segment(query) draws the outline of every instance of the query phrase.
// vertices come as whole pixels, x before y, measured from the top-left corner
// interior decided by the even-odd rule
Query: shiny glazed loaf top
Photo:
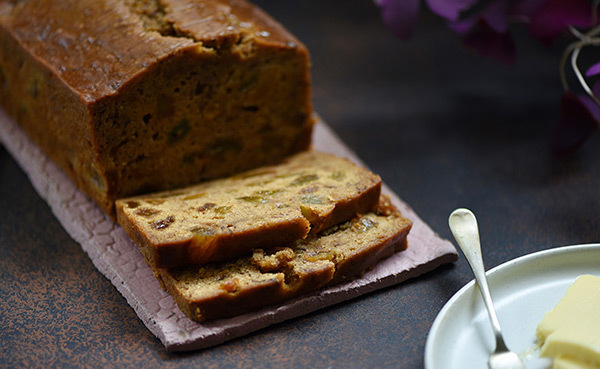
[[[310,102],[309,56],[305,47],[279,24],[257,7],[245,1],[154,0],[30,0],[0,2],[0,104],[74,181],[109,214],[114,217],[114,199],[140,193],[178,187],[272,163],[308,147],[312,130],[312,108]]]

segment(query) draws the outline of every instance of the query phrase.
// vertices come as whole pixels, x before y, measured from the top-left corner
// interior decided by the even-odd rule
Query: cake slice
[[[321,233],[315,238],[298,241],[288,247],[273,248],[269,250],[255,249],[253,255],[222,263],[215,263],[203,266],[171,269],[154,268],[155,274],[163,286],[175,299],[181,310],[192,320],[202,321],[233,316],[287,300],[319,289],[325,286],[353,279],[383,259],[406,248],[406,238],[412,225],[411,221],[403,217],[389,202],[388,198],[382,197],[382,201],[374,212],[361,215]]]
[[[118,200],[116,204],[118,221],[141,250],[152,267],[165,268],[195,265],[227,260],[247,254],[257,247],[265,248],[289,244],[373,209],[378,203],[381,187],[381,177],[344,159],[326,153],[307,151],[291,157],[277,165],[264,167],[232,177],[208,182],[178,190]]]

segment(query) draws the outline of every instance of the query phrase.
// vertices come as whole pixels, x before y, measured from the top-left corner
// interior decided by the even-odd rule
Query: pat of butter
[[[552,369],[597,369],[598,367],[594,365],[590,364],[582,363],[564,356],[560,356],[554,359],[554,360]]]
[[[582,363],[574,368],[587,368],[590,364],[592,368],[600,368],[600,278],[589,275],[583,275],[578,278],[567,290],[564,296],[558,303],[555,308],[546,314],[536,329],[539,342],[543,344],[540,352],[541,356],[553,358],[563,357],[563,360],[555,360],[555,369],[557,364],[565,368],[571,368],[567,365]]]

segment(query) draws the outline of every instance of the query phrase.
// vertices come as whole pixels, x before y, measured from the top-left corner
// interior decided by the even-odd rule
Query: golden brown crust
[[[259,9],[245,1],[159,0],[39,0],[22,2],[1,2],[0,7],[0,103],[42,149],[109,215],[114,216],[114,199],[143,192],[174,188],[276,162],[309,146],[313,123],[310,99],[309,56],[305,46]]]
[[[146,256],[150,264],[158,267],[165,268],[227,260],[248,253],[256,247],[266,248],[290,243],[349,219],[357,214],[371,211],[378,203],[381,186],[380,177],[344,159],[325,153],[309,151],[292,156],[279,165],[264,167],[235,176],[177,190],[117,200],[117,219]]]
[[[315,291],[325,286],[347,281],[357,277],[383,259],[406,247],[406,237],[412,225],[410,221],[402,217],[397,211],[387,215],[372,213],[359,216],[348,222],[335,227],[310,240],[299,241],[289,247],[270,250],[255,250],[253,257],[241,258],[231,262],[212,264],[201,267],[192,267],[177,269],[164,269],[154,268],[156,274],[164,288],[173,296],[181,310],[193,320],[202,321],[232,316],[274,304]]]

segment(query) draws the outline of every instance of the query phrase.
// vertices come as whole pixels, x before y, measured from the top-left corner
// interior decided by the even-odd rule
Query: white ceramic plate
[[[551,367],[551,361],[539,357],[536,348],[536,328],[546,312],[552,309],[562,297],[567,288],[579,275],[588,274],[600,276],[600,244],[591,244],[561,247],[530,254],[507,262],[487,272],[491,292],[506,343],[514,351],[520,354],[528,369],[547,369]],[[472,280],[454,295],[442,309],[434,321],[427,340],[425,350],[425,369],[469,369],[486,368],[489,355],[494,349],[495,344],[489,320],[478,289]]]

